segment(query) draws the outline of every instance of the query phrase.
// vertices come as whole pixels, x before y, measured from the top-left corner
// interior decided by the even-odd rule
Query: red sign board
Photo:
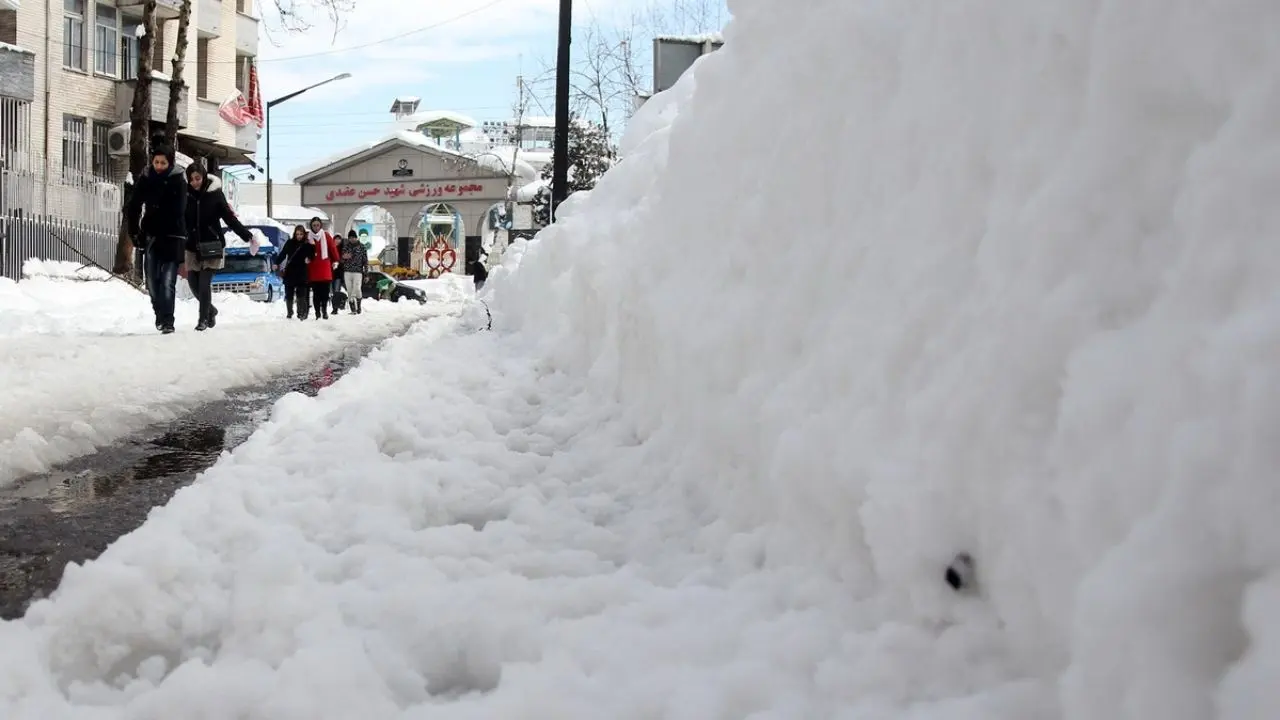
[[[326,202],[341,202],[345,200],[365,200],[430,199],[463,198],[475,195],[483,192],[483,185],[476,183],[462,184],[418,182],[359,188],[349,185],[334,188],[327,191],[324,196]]]

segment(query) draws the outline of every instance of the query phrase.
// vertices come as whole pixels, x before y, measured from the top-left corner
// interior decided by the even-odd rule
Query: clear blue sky
[[[542,77],[540,101],[529,106],[530,115],[553,114],[547,70],[555,56],[558,0],[355,0],[355,10],[342,17],[335,37],[333,20],[320,15],[308,18],[312,29],[299,33],[283,33],[276,18],[263,18],[270,36],[261,43],[259,69],[264,98],[271,99],[346,71],[354,77],[319,88],[277,106],[272,113],[272,177],[278,182],[291,182],[293,170],[388,133],[391,129],[389,109],[394,97],[408,95],[422,97],[421,110],[454,110],[482,120],[510,118],[516,98],[516,76],[522,73],[529,82]],[[693,32],[692,25],[700,23],[692,14],[727,22],[724,0],[575,0],[575,44],[585,35],[589,26],[630,27],[639,12],[647,15],[635,34],[644,36],[642,53],[647,64],[653,23],[665,32]],[[265,137],[259,140],[259,163],[265,162]],[[656,22],[647,12],[656,9],[665,15]]]

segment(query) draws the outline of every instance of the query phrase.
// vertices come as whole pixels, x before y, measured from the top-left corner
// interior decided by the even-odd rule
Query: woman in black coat
[[[310,301],[309,294],[308,262],[314,255],[315,250],[308,240],[306,228],[302,224],[295,227],[291,237],[282,248],[278,256],[282,259],[276,270],[281,273],[285,288],[285,301],[287,312],[287,318],[293,318],[296,303],[298,319],[307,320]]]
[[[175,166],[175,154],[172,148],[158,144],[152,151],[150,164],[131,190],[126,211],[129,232],[135,247],[143,252],[146,284],[155,316],[156,329],[166,334],[174,332],[174,310],[178,269],[183,259],[183,249],[186,242],[186,213],[187,193],[182,172]]]
[[[202,331],[215,326],[217,311],[212,302],[212,280],[217,271],[225,266],[225,238],[222,222],[245,241],[251,240],[252,234],[238,219],[230,207],[218,178],[209,175],[201,163],[192,163],[186,171],[189,194],[186,209],[187,241],[185,245],[185,261],[188,282],[192,292],[199,302],[200,314],[196,330]]]

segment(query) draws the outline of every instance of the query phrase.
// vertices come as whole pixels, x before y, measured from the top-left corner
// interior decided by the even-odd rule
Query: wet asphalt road
[[[358,363],[374,345],[352,346],[299,372],[280,377],[264,385],[230,391],[225,399],[209,403],[170,423],[157,426],[121,442],[0,491],[0,619],[20,617],[32,601],[46,596],[58,586],[66,564],[94,559],[112,542],[141,525],[152,507],[163,505],[181,488],[214,463],[222,452],[241,444],[268,415],[275,401],[291,391],[314,395]]]

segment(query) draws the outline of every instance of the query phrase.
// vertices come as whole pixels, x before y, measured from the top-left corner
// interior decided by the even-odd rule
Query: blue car
[[[271,243],[262,245],[256,255],[250,255],[248,247],[228,247],[225,252],[225,264],[223,269],[216,271],[211,284],[213,293],[233,293],[246,295],[252,300],[270,303],[283,297],[284,288],[282,279],[271,270],[279,247],[276,243],[277,235],[284,236],[278,228],[259,226],[247,226],[262,231]]]

